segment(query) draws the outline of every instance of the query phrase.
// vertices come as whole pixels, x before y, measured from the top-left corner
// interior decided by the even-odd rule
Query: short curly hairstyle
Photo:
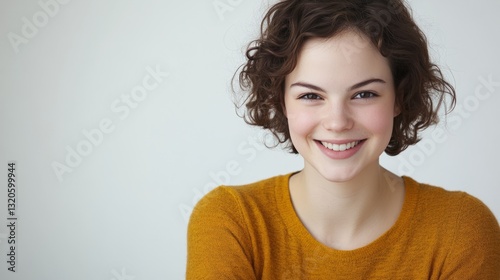
[[[438,122],[438,112],[447,96],[451,97],[451,104],[447,113],[453,109],[456,103],[456,95],[453,86],[445,80],[439,67],[430,60],[426,37],[414,21],[410,12],[402,0],[283,0],[272,6],[265,16],[261,24],[260,38],[251,42],[246,51],[246,61],[232,79],[238,77],[239,84],[244,94],[243,99],[236,103],[237,108],[246,107],[243,117],[247,123],[270,130],[280,144],[286,144],[291,153],[298,153],[290,139],[288,124],[284,111],[284,90],[285,78],[295,68],[302,45],[310,38],[329,38],[347,30],[359,31],[366,36],[389,62],[394,82],[396,97],[396,103],[401,112],[395,119],[391,138],[385,151],[389,155],[396,155],[420,140],[418,132]]]

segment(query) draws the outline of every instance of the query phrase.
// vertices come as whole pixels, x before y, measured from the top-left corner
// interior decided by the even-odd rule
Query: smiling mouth
[[[321,142],[322,145],[327,148],[331,150],[339,152],[348,150],[353,148],[363,141],[361,140],[357,140],[359,141],[355,141],[343,144],[334,144],[322,141]]]

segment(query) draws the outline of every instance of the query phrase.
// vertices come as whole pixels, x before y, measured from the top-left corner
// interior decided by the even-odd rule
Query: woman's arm
[[[198,202],[192,213],[188,228],[188,244],[187,267],[186,279],[241,279],[247,280],[256,279],[252,265],[252,260],[251,243],[243,216],[237,200],[228,190],[223,187],[219,187],[208,194]]]

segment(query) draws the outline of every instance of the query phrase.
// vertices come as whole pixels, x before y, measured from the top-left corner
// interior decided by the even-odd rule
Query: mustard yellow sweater
[[[289,174],[268,179],[250,185],[235,187],[218,187],[205,196],[193,210],[188,229],[187,279],[267,279],[271,280],[286,279],[413,279],[500,279],[500,230],[498,222],[489,209],[479,200],[463,192],[452,192],[436,187],[419,183],[408,177],[404,177],[406,191],[404,204],[400,216],[391,229],[367,246],[349,251],[336,250],[328,247],[314,239],[297,217],[291,201],[288,186]]]

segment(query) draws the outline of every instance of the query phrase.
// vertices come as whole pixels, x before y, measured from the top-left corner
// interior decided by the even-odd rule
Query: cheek
[[[319,122],[317,112],[310,110],[293,110],[293,108],[289,108],[291,109],[287,111],[288,124],[291,135],[305,135],[311,133],[314,128]]]
[[[392,132],[394,117],[393,111],[386,109],[388,108],[375,108],[372,110],[363,113],[363,122],[364,126],[370,130],[374,134],[385,135],[384,139],[385,138],[390,139]]]

